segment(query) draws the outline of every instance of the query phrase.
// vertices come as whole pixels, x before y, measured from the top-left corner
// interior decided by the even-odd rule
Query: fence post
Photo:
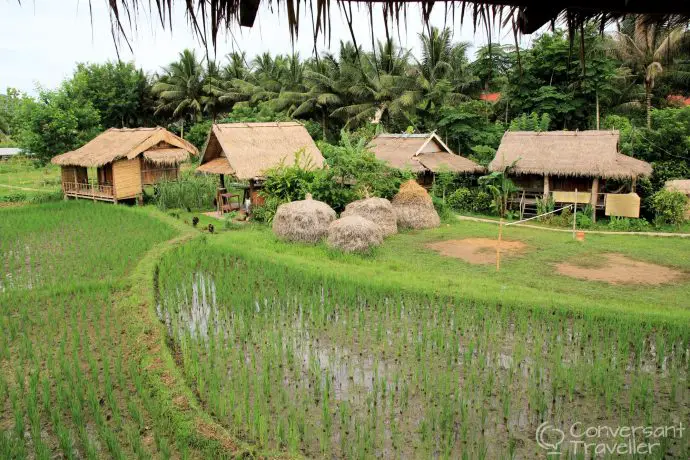
[[[576,187],[575,192],[575,198],[573,218],[573,239],[577,238],[576,237],[576,227],[577,211],[578,195],[578,191]]]
[[[498,239],[496,247],[496,272],[500,271],[500,248],[502,240],[503,226],[503,219],[501,216],[499,223],[499,230]]]

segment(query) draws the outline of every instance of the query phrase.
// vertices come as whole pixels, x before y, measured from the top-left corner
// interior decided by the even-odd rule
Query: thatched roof
[[[187,159],[189,155],[198,155],[198,150],[190,143],[161,127],[151,128],[118,129],[114,128],[109,129],[78,149],[53,157],[52,163],[63,166],[99,167],[120,159],[132,159],[143,153],[146,159],[157,164],[177,164]]]
[[[261,178],[265,171],[280,164],[290,165],[294,163],[299,152],[301,165],[312,168],[323,168],[324,158],[304,126],[296,122],[272,122],[270,123],[246,123],[214,124],[204,150],[201,165],[196,171],[220,174],[231,174],[242,180]]]
[[[502,171],[507,166],[516,165],[509,171],[516,174],[530,174],[560,176],[573,176],[611,178],[626,178],[652,175],[652,166],[648,163],[622,154],[618,152],[619,138],[619,131],[573,131],[531,132],[509,131],[504,134],[495,158],[489,165],[490,171]]]
[[[444,170],[460,173],[468,173],[483,172],[484,168],[470,160],[453,153],[434,132],[425,134],[379,134],[371,141],[369,148],[377,158],[388,163],[392,167],[399,169],[408,169],[414,172],[422,172],[426,171],[437,172]]]
[[[681,180],[670,180],[665,183],[665,189],[670,190],[677,191],[685,194],[690,196],[690,179],[683,179]]]
[[[659,24],[675,23],[690,18],[690,6],[687,2],[675,0],[554,0],[546,4],[530,0],[498,0],[472,1],[446,0],[439,2],[431,0],[303,0],[190,0],[175,0],[148,2],[141,0],[111,0],[109,4],[111,11],[112,31],[126,36],[126,29],[137,29],[136,19],[140,9],[148,9],[151,17],[158,17],[163,28],[171,27],[178,22],[172,20],[173,11],[184,11],[190,27],[201,39],[204,44],[211,42],[215,48],[218,36],[237,24],[247,27],[253,27],[261,4],[269,8],[269,14],[284,15],[293,40],[298,34],[300,22],[303,18],[299,11],[311,11],[311,27],[302,26],[302,30],[308,30],[315,42],[319,36],[329,36],[332,9],[340,6],[356,43],[355,31],[362,33],[360,24],[352,25],[352,4],[363,6],[372,18],[382,13],[385,17],[384,26],[389,37],[389,24],[399,27],[401,19],[406,20],[408,6],[422,10],[422,20],[428,27],[434,5],[440,3],[436,8],[443,10],[447,18],[454,21],[456,17],[484,30],[490,31],[498,27],[513,24],[514,31],[527,34],[535,32],[544,25],[562,20],[573,33],[587,20],[598,20],[603,25],[629,14],[648,14],[649,21]]]

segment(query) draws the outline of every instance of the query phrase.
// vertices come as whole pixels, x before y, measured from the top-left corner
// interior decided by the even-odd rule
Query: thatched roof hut
[[[489,165],[489,171],[503,171],[507,168],[517,186],[523,191],[522,196],[512,204],[519,205],[521,217],[528,208],[535,211],[538,197],[551,198],[558,203],[589,203],[592,208],[592,220],[596,218],[596,210],[605,210],[607,215],[617,215],[629,217],[639,217],[639,198],[634,192],[637,178],[652,175],[652,165],[619,152],[619,131],[571,131],[535,132],[508,131],[504,135],[495,157]],[[609,193],[600,193],[600,179],[631,179],[631,192],[624,197]],[[625,206],[615,206],[621,201],[625,202]]]
[[[408,169],[417,173],[423,173],[427,172],[436,173],[443,170],[459,173],[479,173],[484,172],[484,168],[476,163],[452,152],[448,146],[434,133],[425,134],[379,134],[371,141],[369,148],[377,158],[388,163],[392,167],[399,169]]]
[[[690,179],[680,179],[678,180],[672,180],[666,181],[664,189],[680,192],[686,195],[690,196]]]
[[[279,206],[274,217],[272,227],[274,234],[281,239],[288,241],[310,243],[317,243],[327,236],[329,226],[336,218],[336,213],[328,204],[312,199],[311,195],[307,195],[306,199],[283,204]]]
[[[55,156],[51,162],[61,166],[62,174],[62,188],[66,196],[71,197],[115,202],[125,199],[141,197],[143,185],[153,184],[164,179],[176,179],[179,175],[179,165],[190,157],[198,155],[198,150],[190,143],[161,127],[154,128],[109,129],[78,149]],[[97,168],[97,178],[89,180],[87,168]]]
[[[397,218],[393,207],[390,201],[384,198],[373,197],[355,201],[349,203],[341,214],[341,218],[354,215],[362,217],[378,225],[382,232],[384,237],[397,233]]]
[[[109,129],[78,149],[54,157],[50,162],[62,166],[98,167],[123,159],[130,160],[142,155],[144,159],[155,164],[166,165],[178,164],[187,160],[190,155],[198,155],[198,150],[190,143],[161,127],[154,128]]]
[[[509,171],[513,174],[533,174],[551,176],[572,176],[622,179],[652,175],[652,168],[649,163],[619,153],[619,131],[591,131],[564,131],[534,132],[506,131],[494,159],[489,165],[490,171],[501,171],[506,167],[516,163]]]
[[[383,233],[379,225],[359,215],[349,215],[334,221],[330,224],[328,231],[327,246],[347,252],[363,252],[367,251],[373,247],[378,246],[383,242]]]
[[[322,168],[324,164],[324,158],[304,126],[296,122],[272,122],[270,123],[244,123],[214,124],[204,150],[198,171],[207,173],[232,175],[240,180],[261,179],[265,171],[278,165],[282,162],[287,165],[292,165],[299,153],[300,161],[305,167]]]
[[[411,180],[402,184],[399,191],[392,200],[392,204],[396,214],[398,227],[403,228],[420,229],[438,227],[440,224],[440,218],[435,209],[431,198],[425,189],[419,185],[416,181]]]

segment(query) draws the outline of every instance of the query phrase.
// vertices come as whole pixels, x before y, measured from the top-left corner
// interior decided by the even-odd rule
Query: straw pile
[[[341,214],[341,218],[349,216],[360,216],[378,225],[382,232],[384,237],[397,233],[397,218],[394,210],[389,200],[382,198],[368,198],[349,203]]]
[[[305,200],[292,202],[280,205],[275,214],[272,227],[275,235],[282,239],[287,241],[311,243],[317,243],[327,236],[329,224],[336,219],[336,214],[334,210],[325,203],[319,201],[313,200],[309,193]]]
[[[431,198],[423,187],[421,187],[415,180],[410,180],[402,184],[398,193],[393,199],[392,204],[396,213],[398,226],[403,228],[420,229],[438,227],[440,224],[440,219],[435,209]]]
[[[328,229],[328,236],[327,243],[329,247],[335,248],[347,252],[364,252],[368,250],[372,247],[380,245],[383,240],[383,233],[380,227],[375,223],[361,216],[355,215],[350,215],[339,219],[331,223]]]

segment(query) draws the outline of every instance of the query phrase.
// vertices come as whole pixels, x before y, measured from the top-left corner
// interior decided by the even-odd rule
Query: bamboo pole
[[[499,223],[499,228],[498,239],[496,247],[496,272],[500,271],[500,248],[502,240],[503,226],[503,219],[501,216]]]
[[[576,227],[577,211],[578,195],[578,191],[576,187],[575,192],[575,198],[573,218],[573,239],[577,238],[576,237]]]

